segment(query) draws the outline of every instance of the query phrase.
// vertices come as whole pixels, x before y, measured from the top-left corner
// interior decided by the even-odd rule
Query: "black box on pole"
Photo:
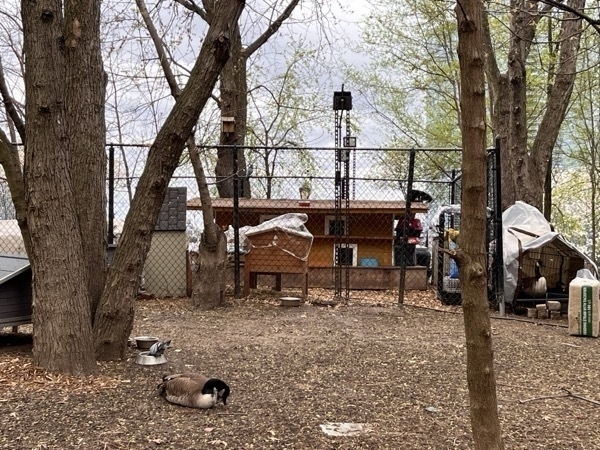
[[[333,99],[333,110],[337,111],[338,110],[345,110],[347,111],[352,110],[352,99],[351,92],[341,91],[335,91]]]

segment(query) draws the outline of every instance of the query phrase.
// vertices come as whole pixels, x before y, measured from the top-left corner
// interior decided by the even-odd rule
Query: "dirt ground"
[[[31,335],[0,332],[0,449],[466,449],[472,447],[466,379],[466,356],[461,308],[439,306],[431,293],[413,292],[407,297],[405,308],[395,307],[395,296],[367,294],[351,300],[351,305],[337,308],[305,304],[299,307],[278,307],[276,293],[256,292],[248,300],[230,300],[227,307],[210,313],[192,309],[186,299],[138,301],[134,336],[151,334],[174,342],[167,352],[168,363],[156,366],[135,365],[135,348],[126,362],[100,364],[100,376],[83,379],[48,374],[31,366]],[[563,321],[543,321],[543,325],[521,321],[492,319],[500,416],[507,449],[600,449],[600,362],[599,339],[570,337]],[[154,393],[163,373],[196,371],[225,380],[233,389],[227,405],[208,411],[191,409],[169,404]],[[352,436],[328,436],[320,426],[345,422],[363,424],[362,432]],[[438,311],[409,305],[436,307]]]

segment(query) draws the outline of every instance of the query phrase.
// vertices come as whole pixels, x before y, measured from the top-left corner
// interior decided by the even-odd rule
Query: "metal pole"
[[[496,294],[499,299],[499,312],[501,316],[505,316],[504,276],[503,247],[503,243],[502,208],[501,170],[501,141],[499,135],[495,140],[495,150],[496,180],[495,178],[496,190],[495,221],[496,229],[496,252],[495,256],[496,278]]]
[[[233,218],[234,240],[234,298],[240,298],[240,256],[239,252],[240,248],[239,231],[239,187],[238,164],[238,150],[236,144],[233,147]]]
[[[109,183],[108,190],[108,229],[107,242],[109,245],[114,243],[114,181],[114,147],[111,145],[109,148],[109,152],[108,183]]]
[[[406,265],[408,254],[408,233],[411,210],[411,197],[414,174],[415,156],[415,150],[413,147],[410,151],[407,185],[407,191],[405,205],[405,215],[403,225],[403,235],[400,244],[400,267],[398,291],[398,303],[400,307],[404,304],[404,299],[406,276]]]
[[[340,254],[342,250],[342,240],[340,222],[341,224],[341,201],[344,195],[343,191],[342,164],[341,131],[341,123],[343,111],[335,110],[335,127],[334,131],[335,135],[335,169],[334,192],[334,209],[335,219],[334,242],[334,301],[338,303],[341,299],[342,286],[341,285],[342,271]]]

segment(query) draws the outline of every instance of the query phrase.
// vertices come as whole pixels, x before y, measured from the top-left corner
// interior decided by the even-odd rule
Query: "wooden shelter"
[[[32,322],[32,288],[31,286],[32,274],[29,262],[27,256],[9,255],[5,254],[0,256],[0,328],[5,327],[16,327],[20,325],[28,324]]]
[[[313,236],[312,247],[308,256],[309,285],[316,287],[331,287],[331,269],[334,265],[336,253],[342,251],[341,257],[346,258],[351,271],[351,287],[359,289],[388,289],[397,287],[397,277],[398,267],[394,267],[394,222],[405,215],[405,201],[359,200],[349,200],[348,209],[345,208],[345,199],[340,214],[336,217],[334,200],[265,199],[239,198],[239,227],[259,225],[265,221],[286,213],[303,213],[309,216],[305,226]],[[225,230],[233,223],[233,198],[218,198],[211,200],[216,223]],[[426,213],[428,209],[427,203],[413,202],[411,206],[411,213]],[[426,268],[412,269],[412,272],[419,271],[419,289],[425,289]],[[189,210],[201,210],[200,198],[191,198],[187,204]],[[336,236],[336,227],[342,227],[343,237]],[[354,276],[360,272],[360,276]]]

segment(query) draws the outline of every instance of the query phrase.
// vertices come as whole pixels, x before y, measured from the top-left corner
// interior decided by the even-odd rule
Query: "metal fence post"
[[[240,256],[239,251],[240,251],[239,228],[239,187],[238,164],[238,150],[236,145],[234,144],[232,148],[233,150],[233,208],[233,216],[234,244],[234,298],[240,298]]]
[[[504,276],[503,249],[503,243],[502,206],[501,173],[501,157],[500,150],[501,140],[499,136],[495,138],[495,145],[494,149],[495,153],[496,177],[495,176],[496,190],[495,220],[496,232],[496,246],[495,253],[496,281],[495,285],[497,298],[499,306],[499,312],[501,316],[505,316]]]
[[[411,148],[409,156],[409,163],[407,183],[407,192],[405,200],[405,213],[403,225],[403,236],[399,246],[401,246],[400,250],[401,258],[398,291],[398,305],[401,306],[404,304],[404,297],[406,281],[406,269],[408,254],[408,232],[411,210],[411,198],[414,174],[415,158],[415,149]]]
[[[107,242],[109,245],[114,243],[114,191],[115,187],[114,170],[114,146],[111,145],[109,148],[108,187],[108,229]]]

